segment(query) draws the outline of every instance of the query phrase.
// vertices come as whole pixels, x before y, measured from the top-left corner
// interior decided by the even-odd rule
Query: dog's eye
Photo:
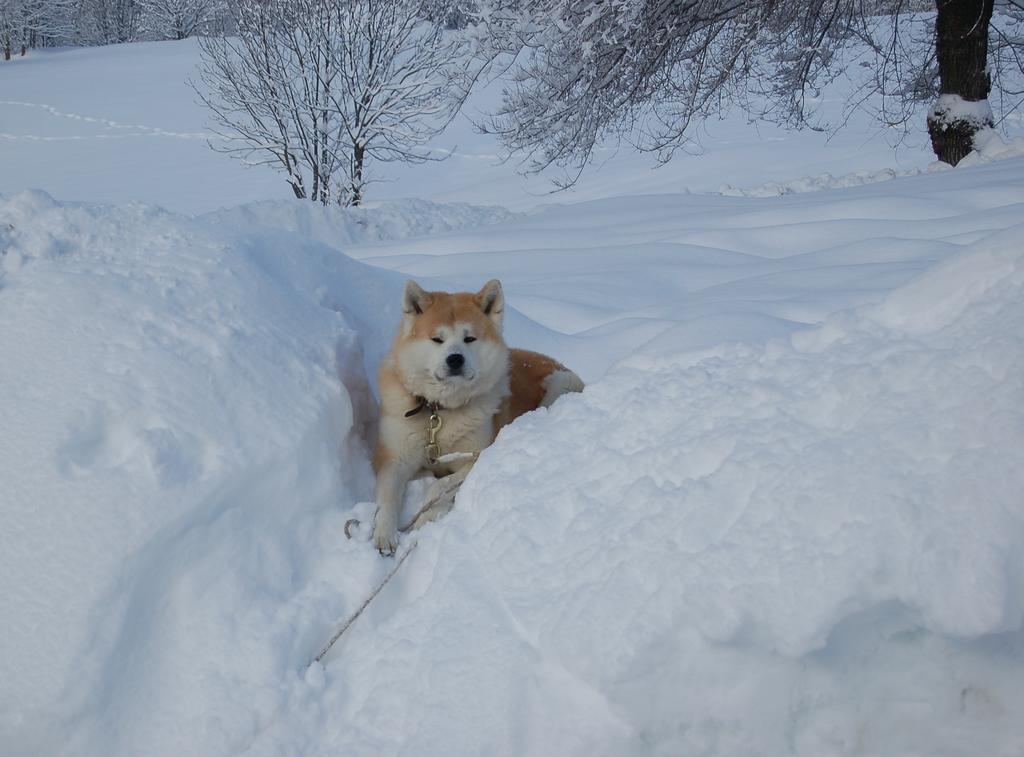
[[[476,337],[470,336],[466,336],[464,339],[464,343],[471,343],[476,341]]]
[[[444,340],[443,338],[439,337],[434,337],[433,336],[432,341],[439,344],[443,344]]]

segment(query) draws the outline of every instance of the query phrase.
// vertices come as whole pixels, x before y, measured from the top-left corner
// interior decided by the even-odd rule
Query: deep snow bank
[[[142,205],[115,207],[60,205],[41,192],[0,199],[0,393],[3,432],[0,436],[0,619],[0,750],[5,754],[54,754],[60,745],[73,754],[153,754],[160,743],[171,753],[228,753],[252,736],[253,718],[274,708],[276,692],[267,682],[302,661],[314,633],[347,607],[340,591],[353,580],[352,596],[381,569],[370,554],[342,556],[341,513],[373,490],[364,444],[374,409],[363,366],[357,313],[391,313],[400,291],[399,277],[355,263],[329,248],[280,233],[225,230]],[[381,337],[370,324],[360,323],[362,337]],[[216,712],[203,728],[181,728]]]
[[[637,354],[586,390],[505,429],[465,484],[453,515],[426,531],[408,563],[402,598],[352,633],[320,679],[309,682],[331,714],[290,718],[272,727],[259,753],[273,754],[284,739],[352,747],[352,753],[440,754],[891,755],[1019,755],[1024,738],[1024,632],[1024,343],[1024,260],[1019,227],[987,237],[874,305],[831,317],[822,327],[757,346],[720,347],[704,353]]]

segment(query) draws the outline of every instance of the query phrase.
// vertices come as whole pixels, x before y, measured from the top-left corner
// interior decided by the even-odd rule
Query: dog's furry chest
[[[439,410],[437,414],[441,422],[441,426],[437,434],[437,440],[442,455],[461,452],[468,453],[478,452],[491,443],[494,436],[494,417],[498,408],[472,406],[453,410]],[[416,433],[417,441],[424,450],[429,438],[427,427],[430,416],[429,411],[424,411],[416,424],[419,428]]]
[[[436,439],[442,456],[453,453],[476,453],[492,443],[495,434],[494,419],[501,405],[500,397],[493,397],[484,402],[475,402],[468,406],[456,409],[439,409],[437,413],[441,422]],[[453,467],[446,464],[428,465],[425,449],[429,440],[428,427],[431,411],[426,407],[411,417],[391,417],[381,424],[382,440],[400,459],[415,461],[421,467],[441,474]],[[460,467],[456,461],[454,467]]]

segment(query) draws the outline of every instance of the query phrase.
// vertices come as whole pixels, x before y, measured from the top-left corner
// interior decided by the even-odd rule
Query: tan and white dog
[[[504,298],[500,282],[492,279],[477,293],[426,292],[413,281],[407,282],[403,297],[403,320],[393,345],[380,367],[381,423],[374,463],[377,479],[376,498],[378,507],[373,535],[376,548],[384,555],[393,554],[397,545],[401,504],[408,481],[427,470],[438,477],[428,492],[425,505],[405,530],[418,527],[450,510],[457,491],[480,451],[493,442],[500,428],[526,412],[551,404],[559,395],[584,389],[580,378],[553,359],[537,353],[507,347],[502,336]]]

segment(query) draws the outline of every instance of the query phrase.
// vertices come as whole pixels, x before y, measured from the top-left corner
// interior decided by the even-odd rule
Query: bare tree
[[[936,33],[935,41],[940,83],[940,96],[928,115],[928,128],[935,153],[941,160],[955,165],[972,150],[974,136],[980,129],[993,126],[994,122],[988,100],[991,84],[991,78],[987,69],[989,29],[993,11],[993,0],[937,0]]]
[[[228,13],[226,0],[140,0],[140,29],[147,38],[181,40],[216,28],[220,19]]]
[[[43,8],[40,0],[0,0],[0,47],[3,51],[4,60],[10,60],[17,51],[22,56],[26,55],[27,49],[33,45],[33,36],[37,31],[42,20],[40,13]]]
[[[8,60],[19,48],[23,56],[29,48],[59,45],[99,45],[135,41],[141,39],[181,39],[199,33],[222,33],[229,0],[0,0],[0,47]]]
[[[3,51],[5,61],[9,61],[15,49],[20,46],[22,38],[21,31],[21,18],[22,10],[20,0],[0,0],[0,47]]]
[[[1024,0],[995,0],[993,22],[990,26],[989,65],[996,103],[1003,119],[1024,103]]]
[[[426,18],[442,24],[445,28],[453,30],[466,28],[477,14],[478,9],[476,0],[426,0],[423,5]]]
[[[1024,71],[1024,3],[1019,0],[935,0],[926,4],[929,12],[920,13],[921,5],[901,2],[888,5],[887,15],[864,20],[867,33],[860,38],[874,50],[874,76],[863,84],[852,104],[875,109],[883,123],[909,130],[919,117],[921,103],[930,102],[927,123],[935,155],[942,161],[955,165],[973,149],[976,134],[998,124],[993,111],[999,111],[1003,119],[1020,106]],[[996,97],[995,103],[989,103],[990,94]]]
[[[140,9],[138,0],[79,0],[75,16],[76,41],[80,44],[93,45],[115,44],[135,41],[138,37]]]
[[[482,13],[486,35],[479,40],[487,57],[515,57],[512,85],[505,90],[503,105],[488,125],[513,150],[525,153],[529,171],[540,171],[554,165],[566,168],[563,185],[573,184],[601,141],[629,138],[642,150],[655,151],[665,161],[687,143],[690,122],[717,112],[723,104],[742,97],[747,82],[753,81],[773,97],[781,116],[799,115],[804,101],[802,82],[831,76],[833,41],[847,34],[854,15],[849,3],[808,0],[789,3],[770,0],[613,0],[584,3],[565,0],[494,0]],[[817,13],[808,13],[808,4],[818,5]]]
[[[23,0],[28,9],[28,18],[29,24],[27,36],[28,46],[32,48],[72,44],[75,35],[74,26],[74,19],[76,0]]]
[[[856,100],[864,103],[879,95],[897,99],[904,119],[912,109],[909,104],[924,97],[935,98],[938,79],[942,82],[941,92],[978,105],[950,109],[951,97],[936,103],[932,120],[945,136],[934,143],[939,158],[955,164],[983,122],[959,116],[986,110],[985,43],[989,36],[992,0],[937,0],[939,29],[908,41],[906,27],[919,31],[929,23],[914,0],[867,2],[859,0],[639,0],[489,0],[479,13],[485,33],[477,39],[485,58],[512,61],[512,84],[505,89],[503,104],[486,125],[512,150],[524,155],[527,172],[541,171],[553,165],[564,168],[563,185],[573,184],[602,140],[632,139],[641,149],[656,151],[664,161],[687,144],[690,122],[716,114],[726,105],[738,102],[761,116],[807,125],[815,93],[845,71],[845,54],[855,43],[874,51],[873,76]]]
[[[141,3],[136,0],[0,0],[0,46],[7,60],[19,50],[24,56],[29,48],[74,44],[95,45],[135,41],[139,36],[139,23]],[[167,3],[218,2],[222,0],[166,0]]]
[[[372,161],[423,161],[429,158],[422,145],[443,128],[460,107],[472,81],[461,36],[447,31],[425,14],[426,0],[239,0],[234,11],[237,37],[200,39],[202,87],[195,85],[199,97],[209,108],[223,143],[213,141],[210,146],[253,164],[271,164],[283,172],[295,196],[326,204],[360,204],[368,181],[367,168]]]

